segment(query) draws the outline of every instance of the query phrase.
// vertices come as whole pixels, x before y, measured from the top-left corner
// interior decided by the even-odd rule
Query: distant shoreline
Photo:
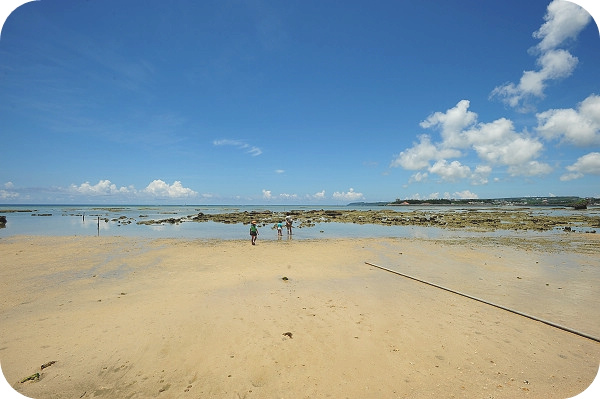
[[[387,201],[373,202],[356,202],[348,204],[348,206],[406,206],[415,205],[456,206],[478,205],[480,206],[536,206],[551,207],[555,206],[562,207],[572,207],[577,204],[585,202],[587,206],[600,206],[600,198],[592,198],[573,196],[558,196],[554,197],[515,197],[499,198],[477,199],[404,199],[406,200],[397,199],[391,202]]]

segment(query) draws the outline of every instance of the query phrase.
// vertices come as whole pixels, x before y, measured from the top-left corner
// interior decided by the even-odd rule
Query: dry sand
[[[465,398],[568,398],[585,390],[596,376],[600,360],[600,343],[364,264],[369,261],[599,337],[600,240],[593,234],[566,234],[557,242],[493,239],[477,241],[457,240],[439,241],[408,239],[266,240],[261,235],[255,247],[249,241],[159,240],[115,237],[13,237],[0,239],[0,290],[0,359],[6,380],[22,394],[36,398],[402,398],[406,397]],[[19,382],[34,373],[41,373],[38,380]],[[41,364],[56,362],[40,371]]]

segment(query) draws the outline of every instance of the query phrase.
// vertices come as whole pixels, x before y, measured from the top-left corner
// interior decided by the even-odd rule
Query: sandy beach
[[[430,240],[384,238],[378,239],[277,240],[260,235],[256,247],[245,241],[95,237],[16,236],[1,239],[0,361],[7,381],[22,394],[36,398],[428,398],[569,398],[585,390],[597,374],[600,361],[600,343],[524,317],[378,269],[365,263],[373,263],[599,337],[600,236],[596,234],[564,234],[552,239],[497,238]],[[39,372],[39,378],[21,381]]]

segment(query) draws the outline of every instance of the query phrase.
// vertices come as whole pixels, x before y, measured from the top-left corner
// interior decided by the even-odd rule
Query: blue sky
[[[387,201],[414,198],[477,198],[567,195],[600,197],[600,38],[598,27],[587,11],[568,1],[476,0],[412,1],[403,0],[345,1],[190,1],[120,0],[86,1],[42,0],[24,4],[7,17],[0,36],[0,129],[2,140],[0,163],[0,203],[195,204],[343,204],[355,201]]]

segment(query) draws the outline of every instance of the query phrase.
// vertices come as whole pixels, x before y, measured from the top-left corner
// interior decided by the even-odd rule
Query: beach
[[[275,239],[265,229],[253,247],[248,240],[225,240],[102,236],[11,236],[0,239],[2,301],[0,305],[0,359],[6,380],[23,395],[36,398],[404,398],[425,397],[470,398],[567,398],[584,391],[596,376],[600,362],[600,344],[594,340],[367,265],[372,263],[577,330],[600,338],[600,312],[598,306],[600,279],[600,235],[579,233],[554,234],[551,238],[495,237],[432,239],[405,238]]]

